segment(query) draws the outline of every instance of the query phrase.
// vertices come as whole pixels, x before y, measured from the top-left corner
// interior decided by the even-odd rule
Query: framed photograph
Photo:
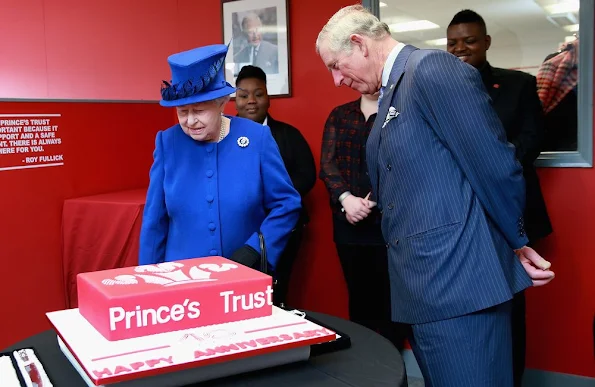
[[[222,20],[224,43],[230,43],[225,65],[226,80],[235,88],[235,81],[242,67],[246,65],[252,65],[262,68],[267,75],[267,88],[270,96],[291,96],[291,85],[289,51],[288,0],[222,0]]]

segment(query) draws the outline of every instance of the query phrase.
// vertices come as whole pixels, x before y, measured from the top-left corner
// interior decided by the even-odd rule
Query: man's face
[[[485,34],[481,26],[477,23],[462,23],[448,27],[447,32],[447,51],[455,55],[465,62],[477,68],[481,67],[486,61],[486,53],[490,46],[491,42],[490,36]]]
[[[324,41],[319,48],[319,54],[322,60],[332,74],[333,80],[336,87],[345,86],[352,88],[362,94],[372,94],[378,91],[381,85],[380,80],[373,68],[370,57],[366,55],[361,46],[353,43],[351,53],[339,52],[334,52],[329,49],[327,44]]]
[[[244,21],[244,32],[246,36],[248,43],[252,46],[256,47],[261,43],[262,37],[261,29],[262,25],[260,20],[251,18]]]
[[[270,103],[265,82],[256,78],[245,78],[235,85],[237,89],[235,99],[236,109],[240,117],[247,118],[262,124],[267,114]]]

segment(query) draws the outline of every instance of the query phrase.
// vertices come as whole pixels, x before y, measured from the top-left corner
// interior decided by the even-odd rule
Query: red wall
[[[196,6],[188,1],[180,1],[179,8],[170,0],[145,0],[140,3],[134,0],[112,0],[90,1],[68,0],[2,0],[3,21],[0,25],[0,36],[11,37],[0,40],[0,52],[8,54],[0,56],[0,84],[0,98],[123,100],[155,100],[159,95],[159,79],[168,79],[168,65],[163,59],[175,51],[179,32],[176,25],[179,10],[186,16],[189,10],[196,11]]]
[[[0,113],[61,113],[60,130],[64,143],[65,167],[0,172],[0,201],[4,208],[0,230],[0,243],[3,261],[2,280],[0,284],[2,315],[0,326],[0,349],[48,327],[43,313],[65,307],[61,276],[61,212],[63,200],[74,197],[147,186],[155,131],[169,126],[173,121],[173,112],[154,104],[0,102]],[[594,211],[590,198],[595,195],[595,172],[591,169],[555,169],[540,170],[544,190],[556,232],[540,246],[540,251],[553,262],[558,278],[548,287],[530,290],[528,304],[528,367],[595,377],[591,325],[595,308],[595,282],[590,278],[595,271],[595,224],[589,220]],[[329,0],[324,2],[309,0],[292,0],[290,4],[290,35],[293,98],[272,100],[272,115],[298,126],[311,145],[315,158],[319,159],[323,124],[332,107],[356,97],[352,91],[334,89],[330,76],[314,52],[314,44],[318,31],[332,13],[351,2],[346,0]],[[306,243],[296,268],[290,298],[296,306],[346,317],[346,294],[332,240],[328,197],[321,181],[307,199],[312,216]],[[206,44],[221,42],[220,1],[169,0],[170,7],[160,12],[176,16],[178,37],[171,42],[171,52]],[[196,14],[204,20],[213,21],[209,27],[195,25]],[[83,13],[90,19],[110,16],[105,12]],[[16,4],[16,0],[0,0],[0,8]],[[114,27],[102,19],[91,24]],[[0,57],[0,80],[6,70]],[[15,313],[15,318],[4,318],[10,310]],[[234,110],[230,103],[226,112],[233,114]],[[28,29],[39,30],[38,25],[29,25]],[[154,86],[158,90],[160,79],[155,79]],[[98,34],[98,29],[91,29],[90,34]],[[166,63],[164,56],[156,60]],[[115,69],[106,63],[109,72]],[[163,27],[157,22],[156,31]]]
[[[539,251],[552,262],[552,267],[556,274],[556,279],[546,287],[529,289],[527,300],[527,326],[528,344],[527,363],[528,367],[595,377],[595,366],[593,342],[593,321],[595,314],[595,223],[593,219],[595,215],[595,170],[575,168],[544,168],[539,171],[541,183],[555,232],[538,246]]]
[[[33,333],[47,328],[44,313],[66,307],[62,278],[61,253],[61,218],[63,201],[68,198],[141,187],[148,184],[148,168],[152,160],[151,150],[154,144],[154,134],[159,127],[167,127],[171,122],[171,113],[154,104],[44,103],[29,103],[5,102],[0,104],[0,113],[61,113],[58,132],[61,136],[65,165],[60,167],[0,171],[0,202],[3,208],[0,226],[0,238],[2,266],[0,287],[2,315],[0,322],[0,349]],[[10,312],[15,312],[15,318],[8,318]]]

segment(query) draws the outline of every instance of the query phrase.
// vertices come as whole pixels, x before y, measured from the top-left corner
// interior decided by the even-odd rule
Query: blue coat
[[[531,285],[531,281],[513,250],[527,244],[523,218],[525,191],[521,165],[516,160],[514,147],[506,141],[506,134],[490,102],[478,71],[447,52],[438,50],[419,50],[412,46],[405,46],[397,57],[381,102],[376,120],[367,143],[367,160],[372,186],[382,211],[382,231],[388,246],[393,321],[418,324],[460,316],[496,305],[511,299],[513,294]]]
[[[258,230],[263,233],[267,249],[268,260],[273,270],[299,217],[301,207],[300,196],[293,186],[284,165],[277,146],[268,127],[243,118],[231,117],[230,133],[219,144],[195,141],[184,133],[179,124],[157,134],[154,153],[154,161],[150,171],[150,182],[143,217],[140,240],[139,265],[217,255],[230,257],[235,250],[247,244],[260,253]],[[250,141],[246,147],[240,147],[237,140],[241,137],[245,137]]]

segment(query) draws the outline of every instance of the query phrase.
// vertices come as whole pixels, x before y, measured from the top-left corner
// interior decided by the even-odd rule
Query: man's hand
[[[533,281],[533,286],[541,286],[546,284],[555,278],[555,273],[548,269],[551,267],[551,263],[544,259],[532,248],[525,246],[514,251],[515,252],[527,273]]]

